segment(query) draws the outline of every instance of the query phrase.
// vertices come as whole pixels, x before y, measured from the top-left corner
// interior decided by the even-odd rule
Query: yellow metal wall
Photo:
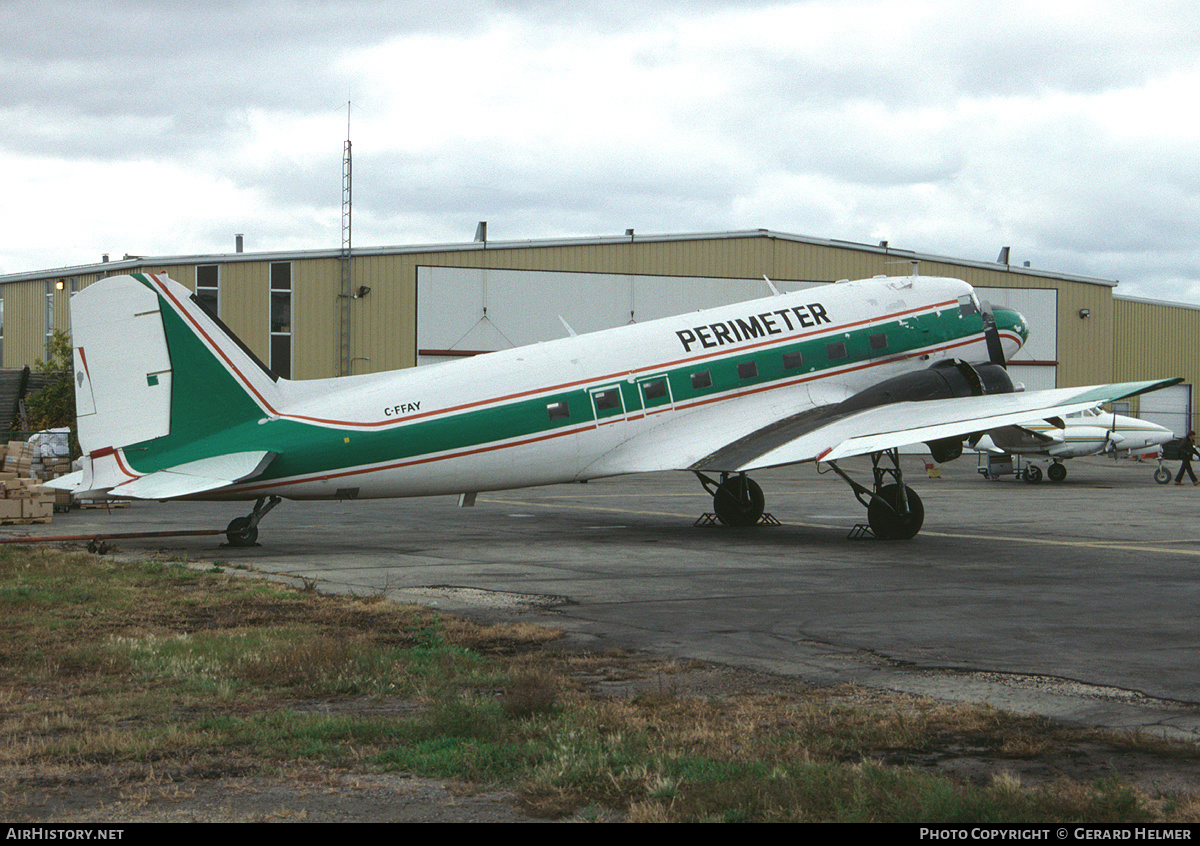
[[[1120,330],[1116,335],[1116,362],[1114,380],[1127,381],[1151,378],[1183,377],[1186,384],[1200,385],[1200,344],[1200,309],[1156,303],[1114,300]],[[1193,389],[1193,418],[1196,413],[1197,392]]]
[[[351,373],[380,372],[416,364],[416,270],[421,265],[742,278],[770,277],[774,280],[821,281],[912,273],[907,255],[847,244],[803,242],[754,232],[733,237],[595,242],[437,250],[422,253],[358,254],[352,261],[352,289],[369,288],[369,294],[349,300]],[[1058,384],[1062,386],[1180,374],[1195,383],[1194,339],[1200,337],[1200,310],[1114,300],[1108,285],[1022,272],[1021,268],[998,265],[991,267],[921,260],[919,274],[954,276],[982,288],[1058,288]],[[274,260],[291,260],[293,300],[293,376],[300,379],[336,376],[340,369],[341,265],[338,257],[297,255]],[[263,361],[269,361],[270,259],[239,255],[191,258],[188,262],[148,264],[135,269],[168,275],[194,291],[196,263],[220,265],[221,318]],[[5,328],[3,364],[10,367],[31,363],[44,354],[43,300],[44,280],[64,277],[48,275],[4,284]],[[55,296],[56,325],[68,329],[67,289]],[[99,277],[101,269],[77,276],[83,288]],[[1080,308],[1089,310],[1086,320],[1079,317]]]

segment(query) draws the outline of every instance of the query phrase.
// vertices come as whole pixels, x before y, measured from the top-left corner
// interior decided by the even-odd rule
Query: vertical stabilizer
[[[102,279],[72,297],[71,304],[79,438],[86,462],[80,485],[96,489],[126,487],[135,495],[131,480],[182,466],[208,480],[205,484],[242,475],[243,463],[257,465],[270,450],[247,447],[234,430],[275,414],[279,401],[278,381],[235,337],[194,301],[189,290],[165,277],[139,274]],[[234,471],[209,459],[240,454]],[[162,484],[138,483],[155,493],[167,490]]]
[[[168,435],[171,427],[172,370],[158,296],[135,278],[123,275],[79,291],[71,301],[78,429],[80,444],[85,454],[109,447],[116,448]]]

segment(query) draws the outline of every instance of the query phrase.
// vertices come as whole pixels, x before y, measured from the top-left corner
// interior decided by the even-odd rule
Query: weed
[[[1100,739],[1046,720],[849,688],[695,697],[680,691],[682,664],[644,663],[626,653],[558,654],[544,649],[558,634],[523,623],[481,627],[431,610],[360,598],[319,596],[308,579],[297,592],[224,573],[223,561],[201,571],[166,562],[123,563],[61,553],[4,548],[0,554],[0,770],[6,775],[0,810],[22,808],[28,772],[60,772],[65,781],[87,767],[115,773],[134,763],[151,775],[124,783],[129,802],[172,798],[152,772],[180,771],[199,755],[223,773],[267,772],[299,759],[335,766],[359,765],[518,787],[525,807],[536,815],[597,820],[616,807],[632,821],[1088,821],[1196,820],[1200,806],[1190,795],[1163,793],[1150,798],[1114,773],[1099,781],[1029,784],[1002,769],[981,784],[879,761],[969,747],[1005,761],[1020,761]],[[1102,739],[1110,747],[1197,767],[1197,750],[1132,736]],[[594,696],[592,683],[649,680],[628,696]]]

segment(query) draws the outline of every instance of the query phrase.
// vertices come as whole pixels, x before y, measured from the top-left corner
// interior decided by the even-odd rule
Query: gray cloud
[[[489,219],[493,237],[515,239],[624,232],[681,232],[763,227],[991,260],[1003,244],[1038,267],[1123,280],[1121,288],[1196,299],[1200,286],[1196,223],[1200,194],[1195,131],[1181,113],[1200,74],[1200,26],[1186,2],[968,5],[945,2],[875,2],[580,4],[563,0],[382,4],[365,0],[177,3],[128,0],[63,4],[10,0],[0,8],[0,188],[7,199],[0,220],[20,248],[0,247],[0,273],[93,260],[103,251],[167,254],[227,250],[234,231],[246,231],[253,249],[324,247],[339,243],[341,152],[347,99],[354,102],[356,244],[390,244],[470,239],[476,220]]]

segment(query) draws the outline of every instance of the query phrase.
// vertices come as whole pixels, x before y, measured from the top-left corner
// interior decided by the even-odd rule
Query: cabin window
[[[621,408],[621,399],[619,390],[615,389],[601,391],[594,393],[595,401],[595,406],[598,411],[607,411]]]
[[[710,373],[708,370],[691,374],[691,384],[694,389],[700,389],[712,387],[712,381]]]
[[[548,417],[552,421],[560,420],[569,418],[569,407],[566,401],[547,404]]]
[[[885,349],[888,347],[888,339],[886,333],[875,333],[870,335],[870,347],[872,351],[877,351]]]
[[[643,383],[643,392],[646,399],[651,400],[664,398],[667,393],[665,380],[661,379],[656,380]]]
[[[737,369],[739,378],[744,380],[757,377],[758,371],[756,362],[751,362],[738,363]]]
[[[785,370],[791,370],[796,369],[802,366],[803,362],[802,354],[798,351],[788,352],[783,354],[783,366]]]
[[[831,360],[841,359],[847,356],[846,346],[845,342],[840,341],[832,343],[826,345],[827,357]]]

